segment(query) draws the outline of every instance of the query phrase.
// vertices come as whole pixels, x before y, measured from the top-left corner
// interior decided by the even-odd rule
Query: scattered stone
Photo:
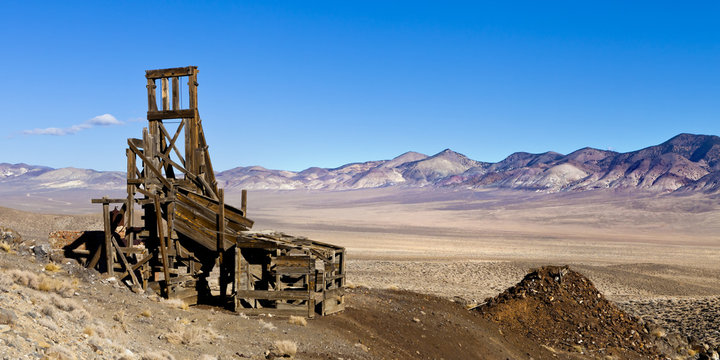
[[[48,244],[40,244],[32,247],[32,250],[35,255],[36,259],[40,261],[48,260],[49,259],[50,249],[50,245]]]
[[[17,322],[17,317],[13,311],[9,309],[0,309],[0,324],[7,325],[11,325]]]

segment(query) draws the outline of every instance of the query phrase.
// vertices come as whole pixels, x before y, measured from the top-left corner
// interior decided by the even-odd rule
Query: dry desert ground
[[[301,347],[297,358],[350,358],[441,358],[463,358],[462,353],[438,347],[416,354],[409,353],[404,346],[380,341],[362,321],[369,321],[368,306],[399,296],[394,302],[418,306],[420,301],[438,302],[447,314],[493,297],[520,281],[530,269],[546,265],[566,265],[589,278],[604,296],[625,311],[684,336],[689,335],[714,346],[720,342],[717,324],[720,293],[720,208],[717,198],[706,194],[659,194],[612,192],[606,191],[550,194],[518,191],[485,190],[481,191],[385,188],[334,192],[302,191],[250,191],[247,215],[256,222],[255,229],[273,229],[343,246],[348,249],[348,282],[353,287],[345,315],[310,322],[321,331],[348,332],[350,337],[321,352]],[[51,230],[78,230],[101,229],[100,217],[88,202],[70,210],[59,202],[54,207],[45,203],[32,214],[33,202],[21,197],[0,202],[0,225],[15,229],[26,239],[42,241]],[[496,353],[485,344],[483,358],[506,358],[511,348],[535,349],[515,354],[513,358],[575,358],[565,353],[550,353],[543,349],[504,334]],[[240,194],[230,191],[226,195],[228,203],[239,203]],[[265,344],[259,339],[247,351],[258,353]],[[304,340],[292,327],[280,331]],[[60,200],[63,194],[43,194]],[[407,290],[417,295],[398,296]],[[88,199],[106,194],[86,194]],[[219,331],[231,329],[218,325]],[[488,332],[488,326],[477,332]]]

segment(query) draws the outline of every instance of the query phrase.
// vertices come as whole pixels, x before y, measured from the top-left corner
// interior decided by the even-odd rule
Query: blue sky
[[[588,1],[526,2],[380,1],[134,2],[130,1],[62,2],[4,1],[0,13],[0,63],[4,71],[0,95],[3,112],[0,162],[21,162],[59,167],[71,166],[104,170],[124,170],[125,138],[140,137],[147,107],[144,73],[146,69],[194,65],[199,67],[199,108],[216,171],[249,164],[296,171],[311,166],[334,167],[350,162],[391,158],[409,150],[433,154],[448,147],[480,161],[498,161],[515,151],[567,153],[584,146],[629,151],[662,142],[681,132],[720,135],[720,2],[638,2]]]

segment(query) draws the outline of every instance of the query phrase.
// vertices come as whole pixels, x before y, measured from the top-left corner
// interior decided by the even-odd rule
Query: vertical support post
[[[315,314],[315,280],[316,282],[315,274],[313,274],[314,270],[314,266],[310,269],[311,273],[305,275],[307,288],[308,288],[308,298],[307,302],[308,310],[308,318],[314,318]]]
[[[134,203],[135,185],[128,183],[127,186],[127,192],[126,211],[127,217],[125,222],[126,226],[125,238],[127,247],[134,247],[134,235],[131,231],[134,226]],[[130,149],[126,149],[127,163],[127,180],[136,179],[136,160],[135,155]]]
[[[177,77],[172,77],[172,110],[176,110],[180,109],[179,96],[179,78]]]
[[[235,294],[233,301],[233,311],[238,311],[240,303],[237,294],[240,289],[241,270],[242,264],[242,255],[239,247],[235,245],[234,256],[235,254],[234,268],[235,272],[234,273],[233,282],[232,293]]]
[[[167,207],[167,234],[168,242],[172,241],[171,240],[172,234],[174,230],[174,210],[175,204],[174,202],[170,202]],[[173,193],[172,188],[169,193]]]
[[[170,108],[170,104],[168,84],[168,78],[163,77],[162,79],[161,77],[161,85],[162,103],[162,107],[163,111],[169,110]]]
[[[157,222],[157,236],[159,237],[159,241],[161,254],[163,265],[165,292],[166,297],[169,297],[169,279],[170,281],[169,272],[169,268],[167,251],[165,239],[163,235],[162,224],[162,220],[160,204],[158,196],[154,196],[154,204]]]
[[[188,76],[189,102],[189,109],[197,109],[197,85],[198,87],[197,78],[197,69],[193,69],[193,73]]]
[[[155,80],[153,79],[147,79],[147,85],[146,85],[148,93],[148,111],[157,111],[156,92],[155,88],[156,90]]]
[[[218,217],[218,221],[217,228],[218,226],[217,250],[220,254],[221,257],[224,250],[225,236],[225,212],[224,193],[224,189],[219,189],[218,192],[219,208]]]
[[[103,212],[104,230],[105,240],[104,242],[105,250],[107,271],[110,276],[114,276],[114,270],[113,253],[111,227],[111,222],[109,210],[109,203],[105,202],[103,204]]]
[[[246,217],[247,217],[247,191],[246,189],[242,189],[241,192],[241,207],[242,215]]]
[[[199,170],[198,161],[196,157],[196,149],[198,149],[198,124],[199,120],[197,111],[195,111],[195,117],[187,119],[185,131],[186,137],[185,151],[186,151],[186,167],[192,174],[198,174]],[[192,74],[188,76],[188,83],[189,95],[188,99],[189,109],[197,110],[197,69],[194,69]]]
[[[230,274],[222,273],[228,270],[224,268],[223,259],[225,239],[225,214],[224,193],[224,189],[220,189],[218,193],[219,209],[217,216],[217,229],[218,233],[217,240],[218,264],[220,271],[220,297],[224,299],[226,295],[227,285],[227,278]]]

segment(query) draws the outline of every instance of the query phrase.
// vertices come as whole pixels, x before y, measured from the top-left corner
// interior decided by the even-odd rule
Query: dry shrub
[[[62,268],[58,265],[53,262],[49,262],[45,267],[45,270],[48,271],[53,272],[57,272],[61,270]]]
[[[307,322],[305,318],[303,317],[290,315],[288,322],[290,324],[302,326],[306,326],[307,324]]]
[[[351,283],[349,282],[345,284],[345,286],[346,288],[351,289],[361,288],[370,289],[370,286],[364,283]]]
[[[113,320],[117,321],[118,322],[123,323],[125,319],[125,315],[124,311],[121,310],[113,314]]]
[[[11,249],[10,245],[4,242],[0,242],[0,250],[10,253]]]
[[[140,355],[140,359],[143,360],[175,360],[174,356],[168,352],[164,350],[163,351],[151,352],[144,353]]]
[[[656,337],[664,337],[667,335],[664,329],[658,327],[652,330],[651,335],[655,336]]]
[[[62,280],[49,277],[42,275],[39,276],[34,273],[28,271],[13,269],[8,273],[15,283],[37,290],[56,293],[67,297],[71,296],[74,289],[71,283]]]
[[[204,329],[199,327],[191,326],[176,326],[163,336],[169,343],[176,345],[182,344],[185,345],[194,345],[198,343],[206,343],[221,338],[213,329],[209,327]]]
[[[41,309],[41,313],[49,317],[49,318],[56,319],[57,313],[56,315],[56,310],[54,307],[47,305]]]
[[[258,321],[261,326],[262,329],[265,330],[269,330],[271,331],[276,329],[276,326],[270,322],[267,322],[267,323],[261,319],[258,320]]]
[[[57,360],[77,360],[76,356],[67,348],[61,345],[54,345],[46,351],[45,355],[48,359]]]
[[[274,352],[276,356],[287,357],[294,357],[297,352],[297,345],[295,342],[288,340],[278,340],[273,343],[274,348]]]
[[[48,318],[44,317],[38,320],[37,323],[42,326],[54,332],[56,332],[60,331],[60,329],[55,323],[52,318]]]
[[[177,299],[167,299],[166,301],[164,298],[162,302],[169,306],[170,307],[185,310],[189,309],[189,305],[180,299],[175,298]]]
[[[31,272],[15,269],[8,272],[14,282],[20,285],[36,289],[38,288],[40,281],[39,277],[35,274]]]
[[[95,335],[96,335],[96,333],[94,329],[90,327],[85,327],[83,330],[83,334],[88,335],[86,336],[91,337]]]
[[[77,308],[70,313],[70,318],[71,318],[73,322],[82,324],[83,323],[84,323],[92,318],[90,314],[83,308]]]
[[[13,287],[14,282],[10,275],[4,272],[0,274],[0,291],[3,291],[8,292],[12,285]]]
[[[50,299],[52,304],[59,309],[64,311],[71,312],[77,309],[81,309],[82,307],[75,300],[65,299],[53,294]]]

